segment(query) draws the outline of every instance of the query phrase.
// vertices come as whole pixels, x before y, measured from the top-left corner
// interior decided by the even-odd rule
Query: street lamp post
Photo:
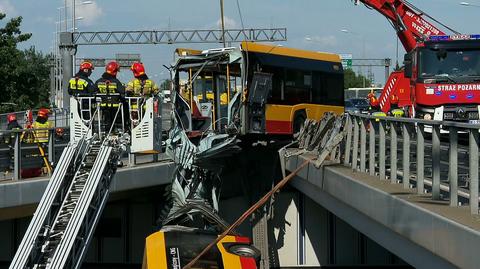
[[[53,77],[55,80],[55,92],[56,96],[55,98],[57,107],[64,108],[68,107],[67,100],[64,99],[69,97],[64,93],[63,76],[69,76],[63,70],[63,64],[67,64],[66,62],[62,62],[60,55],[60,51],[59,47],[60,43],[59,34],[61,32],[67,32],[70,30],[68,21],[71,21],[71,32],[76,32],[76,21],[84,19],[83,17],[76,17],[75,8],[77,6],[81,6],[91,4],[93,4],[93,1],[84,1],[77,3],[78,1],[74,0],[70,0],[71,4],[69,6],[68,0],[64,0],[64,6],[58,7],[57,9],[59,13],[58,18],[59,20],[55,23],[54,54],[54,64],[55,68]],[[72,66],[68,69],[74,68],[75,57],[76,56],[72,55],[68,62]],[[71,8],[71,19],[68,16],[68,8]],[[63,18],[61,17],[63,12]]]
[[[361,34],[354,32],[351,31],[347,29],[341,29],[340,31],[343,33],[348,34],[352,34],[350,35],[356,36],[360,38],[362,42],[362,58],[365,59],[366,57],[366,44],[365,37]],[[366,85],[366,81],[365,77],[366,77],[363,71],[363,67],[359,67],[360,73],[362,75],[363,79],[363,86],[365,89]]]

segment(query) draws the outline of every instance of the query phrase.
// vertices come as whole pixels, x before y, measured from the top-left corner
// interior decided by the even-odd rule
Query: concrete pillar
[[[76,53],[76,46],[73,42],[73,33],[69,32],[61,32],[60,35],[60,42],[59,46],[61,58],[61,63],[63,72],[62,81],[62,108],[69,111],[69,96],[67,91],[68,83],[70,79],[73,75],[73,57]]]

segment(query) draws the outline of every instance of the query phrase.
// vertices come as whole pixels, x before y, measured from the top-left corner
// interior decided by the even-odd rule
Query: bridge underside
[[[401,258],[414,267],[425,268],[476,268],[480,261],[476,246],[480,239],[480,223],[476,217],[470,215],[468,207],[461,207],[455,208],[449,207],[448,202],[432,201],[429,195],[417,195],[414,190],[404,190],[401,185],[379,180],[366,174],[352,172],[352,169],[340,165],[328,166],[318,170],[311,163],[307,168],[303,169],[291,184],[300,191],[319,204],[376,242]],[[306,157],[291,157],[287,162],[287,170],[293,171]]]
[[[8,183],[0,184],[0,221],[5,220],[31,216],[35,210],[44,192],[49,181],[49,178],[36,178],[28,180],[14,181]],[[110,189],[113,195],[123,192],[139,189],[158,186],[170,183],[174,165],[170,162],[157,163],[138,165],[133,167],[119,168],[112,181]]]

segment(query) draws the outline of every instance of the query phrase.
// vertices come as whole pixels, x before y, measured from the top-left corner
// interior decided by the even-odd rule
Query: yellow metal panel
[[[152,269],[163,269],[167,268],[167,259],[165,251],[165,240],[163,232],[157,232],[152,234],[146,238],[146,244],[145,248],[146,258],[144,258],[144,264],[146,261],[146,267],[145,264],[141,268]]]
[[[245,41],[241,43],[241,48],[245,51],[262,53],[293,57],[309,59],[339,63],[341,63],[340,56],[336,54],[320,52],[311,51],[289,48],[272,45],[268,45]]]
[[[217,246],[222,256],[224,268],[233,269],[242,269],[241,261],[240,260],[239,256],[230,253],[224,248],[223,243],[228,242],[236,242],[235,236],[225,236],[218,244],[217,242]]]
[[[281,121],[292,121],[294,116],[295,112],[302,109],[306,111],[307,118],[312,119],[318,120],[322,117],[325,112],[332,112],[338,115],[344,113],[344,107],[340,106],[319,105],[315,104],[300,104],[292,106],[286,105],[280,105],[266,104],[266,120]]]
[[[201,50],[197,50],[185,48],[177,48],[175,51],[177,55],[182,56],[196,55],[200,55],[202,52]]]

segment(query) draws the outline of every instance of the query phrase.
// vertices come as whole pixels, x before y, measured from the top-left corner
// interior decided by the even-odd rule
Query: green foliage
[[[23,51],[18,49],[17,45],[22,42],[26,41],[31,37],[31,33],[21,33],[20,26],[22,21],[22,17],[18,17],[12,19],[6,23],[4,27],[0,29],[0,88],[1,96],[0,113],[23,110],[48,106],[49,92],[49,56],[45,55],[40,52],[36,51],[34,47]],[[0,12],[0,21],[4,19],[6,15]]]
[[[373,83],[369,79],[359,74],[356,74],[353,70],[349,69],[345,69],[344,72],[344,85],[345,89],[352,88],[361,88],[365,86],[365,87],[369,87]]]

